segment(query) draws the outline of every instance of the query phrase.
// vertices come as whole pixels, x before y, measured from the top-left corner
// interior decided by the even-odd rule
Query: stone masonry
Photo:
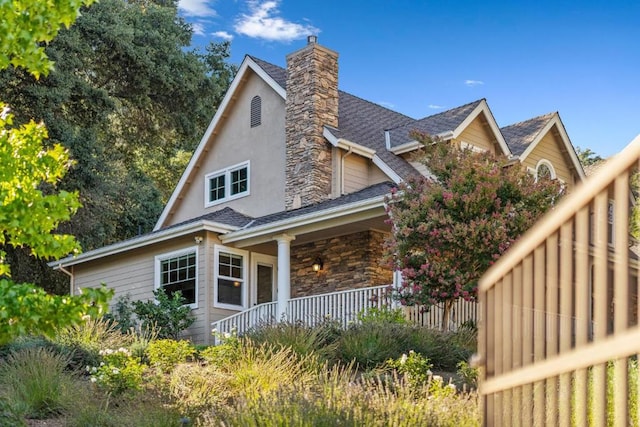
[[[320,240],[310,243],[292,247],[291,256],[291,294],[292,298],[357,288],[387,284],[391,284],[393,280],[392,271],[382,264],[382,255],[385,233],[378,231],[370,230],[343,236]],[[319,273],[312,272],[312,264],[316,257],[320,257],[324,263],[323,271]]]
[[[317,44],[315,37],[311,36],[305,47],[287,56],[286,109],[285,123],[286,141],[286,176],[285,205],[288,210],[310,205],[328,199],[331,194],[332,164],[330,145],[323,136],[323,126],[328,125],[334,127],[338,127],[338,53]]]

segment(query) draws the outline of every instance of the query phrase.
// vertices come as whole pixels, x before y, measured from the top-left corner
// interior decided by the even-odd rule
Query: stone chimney
[[[285,202],[287,211],[326,200],[331,197],[332,163],[330,146],[323,136],[323,126],[328,125],[334,127],[338,127],[338,53],[317,44],[317,36],[309,36],[307,46],[287,56],[286,107],[285,123],[286,139],[286,175]]]

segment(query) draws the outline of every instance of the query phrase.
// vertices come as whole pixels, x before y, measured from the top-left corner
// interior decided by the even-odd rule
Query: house
[[[305,47],[288,55],[286,69],[247,55],[154,228],[151,233],[51,263],[71,276],[71,290],[106,283],[115,290],[115,298],[128,294],[134,299],[151,299],[153,289],[162,287],[171,292],[182,290],[197,320],[187,333],[196,342],[209,342],[211,323],[258,305],[277,300],[277,314],[285,313],[289,298],[391,284],[395,274],[380,263],[385,235],[391,230],[385,221],[384,199],[393,186],[415,174],[428,173],[422,165],[410,162],[410,153],[421,146],[409,136],[414,128],[471,148],[502,154],[529,167],[534,173],[560,179],[570,188],[585,176],[557,112],[500,129],[484,98],[418,121],[338,89],[338,53],[320,45],[312,35]]]

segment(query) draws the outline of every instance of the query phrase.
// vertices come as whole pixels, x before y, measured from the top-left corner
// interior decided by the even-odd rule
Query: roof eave
[[[114,255],[172,239],[200,231],[208,231],[220,234],[228,233],[240,229],[237,227],[206,220],[202,220],[180,226],[172,227],[135,238],[86,252],[76,256],[71,256],[58,260],[49,262],[48,265],[55,269],[76,265]]]
[[[275,235],[281,234],[284,232],[290,232],[294,229],[300,229],[304,228],[304,232],[318,231],[325,228],[322,224],[330,221],[378,210],[384,206],[386,196],[383,195],[341,206],[310,213],[246,229],[242,229],[220,236],[220,240],[225,244],[234,243],[250,240],[254,243],[261,243],[273,240]],[[381,215],[384,211],[369,216],[373,217]]]

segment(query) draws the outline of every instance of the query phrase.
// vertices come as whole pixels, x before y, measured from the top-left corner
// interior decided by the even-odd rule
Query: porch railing
[[[400,307],[400,305],[390,297],[388,284],[380,286],[354,289],[291,299],[288,303],[285,320],[291,322],[300,322],[312,326],[324,321],[328,318],[339,322],[345,328],[352,322],[356,322],[358,314],[370,308]],[[271,302],[258,305],[213,323],[211,327],[221,334],[228,333],[234,330],[240,335],[259,325],[274,323],[277,319],[277,302]],[[442,308],[434,307],[428,312],[422,312],[419,307],[405,307],[404,311],[409,320],[427,327],[441,328]],[[451,329],[455,329],[468,321],[476,321],[478,309],[476,302],[468,302],[460,300],[454,306],[452,313],[452,325]]]
[[[640,407],[638,400],[640,333],[638,325],[638,258],[630,249],[630,224],[632,205],[631,183],[637,179],[640,166],[640,135],[623,152],[612,159],[526,234],[484,275],[479,284],[481,315],[479,346],[483,375],[480,386],[484,426],[514,425],[600,425],[639,425]]]

